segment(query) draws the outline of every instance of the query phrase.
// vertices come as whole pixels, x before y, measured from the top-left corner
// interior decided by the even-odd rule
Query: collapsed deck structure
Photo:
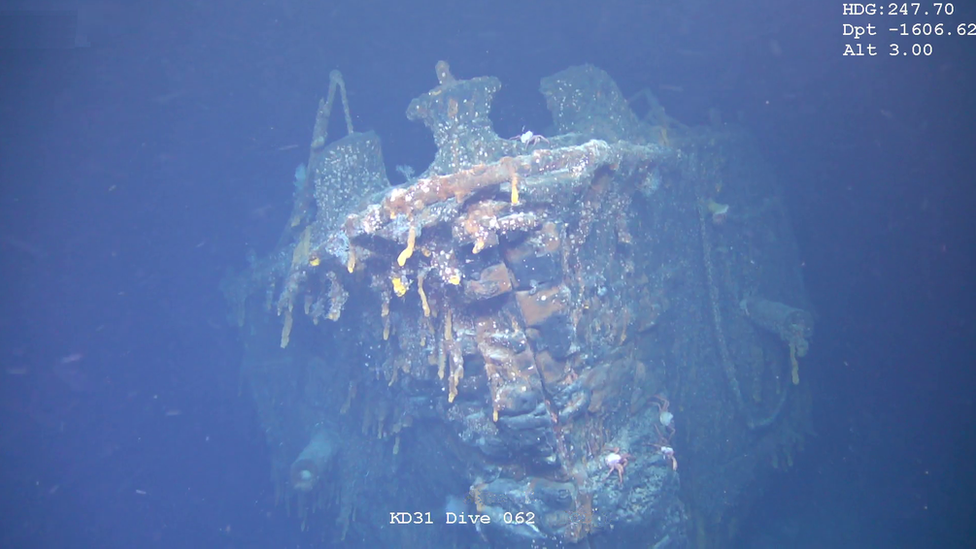
[[[542,80],[541,89],[555,122],[552,135],[500,139],[487,116],[500,83],[496,78],[455,79],[445,61],[435,67],[439,85],[410,103],[406,115],[431,129],[438,151],[427,171],[399,186],[390,186],[377,135],[354,132],[341,76],[333,72],[329,96],[319,106],[307,169],[296,183],[294,212],[276,250],[224,282],[223,289],[243,331],[243,373],[251,389],[273,454],[273,477],[280,499],[301,517],[303,526],[350,545],[392,545],[529,547],[547,540],[596,548],[640,540],[654,547],[717,546],[734,534],[735,519],[757,494],[773,469],[790,465],[808,430],[810,398],[799,372],[813,329],[789,222],[779,192],[747,134],[724,127],[687,128],[669,118],[649,93],[647,115],[639,118],[608,74],[592,66],[573,67]],[[330,143],[326,133],[337,90],[344,106],[348,135]],[[397,513],[430,512],[435,528],[396,528]],[[447,511],[486,515],[488,523],[449,525]]]

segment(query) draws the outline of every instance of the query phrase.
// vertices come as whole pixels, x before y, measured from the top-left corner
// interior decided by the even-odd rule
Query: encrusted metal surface
[[[541,540],[576,542],[599,535],[623,544],[631,534],[660,547],[685,547],[694,506],[700,531],[712,531],[727,507],[701,504],[717,490],[742,494],[757,464],[722,485],[691,484],[684,502],[678,495],[682,471],[750,449],[760,453],[791,452],[798,443],[770,425],[802,425],[805,408],[792,406],[788,421],[780,421],[790,385],[779,382],[786,348],[752,328],[771,314],[749,320],[744,301],[774,312],[779,309],[753,296],[775,285],[778,299],[803,298],[798,282],[767,285],[755,259],[773,264],[770,243],[743,229],[749,220],[718,201],[723,171],[705,160],[690,131],[685,145],[671,143],[666,130],[637,119],[608,75],[592,66],[575,67],[543,80],[542,87],[560,134],[546,139],[504,140],[494,133],[487,113],[500,83],[491,76],[458,81],[443,61],[436,68],[439,86],[411,102],[407,117],[426,123],[439,150],[423,176],[389,189],[377,137],[354,133],[328,146],[315,137],[310,165],[315,215],[298,193],[290,243],[224,287],[238,315],[264,315],[251,321],[252,353],[310,356],[322,364],[278,372],[282,376],[297,376],[292,388],[256,391],[256,399],[289,403],[301,425],[289,428],[268,403],[260,407],[272,440],[295,455],[311,455],[328,424],[353,448],[339,449],[336,468],[394,472],[400,460],[416,459],[410,473],[430,485],[460,483],[467,488],[467,510],[491,517],[477,535],[499,546],[528,546]],[[383,492],[354,483],[342,485],[340,517],[343,538],[354,518],[355,493]],[[337,416],[362,414],[362,433],[393,444],[381,458]],[[439,474],[424,467],[446,451],[460,467]],[[687,426],[705,437],[699,445],[684,447],[680,432]],[[719,255],[734,242],[750,255],[739,260]],[[266,343],[273,316],[281,318],[274,346]],[[255,365],[250,377],[265,380],[274,372]],[[799,309],[788,308],[788,316],[813,324]],[[300,501],[314,491],[305,477]],[[427,533],[426,543],[445,543]]]

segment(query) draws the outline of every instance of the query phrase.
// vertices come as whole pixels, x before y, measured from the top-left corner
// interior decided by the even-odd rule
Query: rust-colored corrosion
[[[631,130],[616,132],[633,140],[592,139],[586,133],[570,133],[531,143],[501,139],[485,124],[488,101],[499,85],[491,79],[455,79],[446,63],[437,64],[438,86],[412,103],[407,115],[424,122],[435,134],[439,156],[426,172],[400,186],[373,193],[329,221],[298,226],[285,271],[276,274],[281,285],[277,305],[285,326],[279,343],[286,345],[301,315],[293,313],[296,300],[310,318],[352,322],[371,346],[366,378],[343,391],[340,411],[347,414],[363,401],[363,430],[393,442],[388,455],[405,453],[410,447],[411,406],[419,406],[455,431],[458,446],[467,446],[473,493],[519,493],[525,503],[494,506],[505,510],[538,509],[544,535],[571,544],[610,527],[597,519],[596,507],[632,488],[623,478],[642,485],[668,478],[646,464],[657,459],[652,440],[637,441],[622,425],[642,413],[663,382],[659,367],[651,372],[639,346],[641,336],[652,332],[671,303],[668,271],[648,272],[649,238],[635,213],[634,197],[674,159],[674,152],[655,143],[641,142]],[[614,444],[643,464],[609,480],[603,460]],[[318,188],[315,195],[323,205],[329,189]],[[479,511],[493,506],[477,500]],[[356,314],[340,314],[354,304]]]

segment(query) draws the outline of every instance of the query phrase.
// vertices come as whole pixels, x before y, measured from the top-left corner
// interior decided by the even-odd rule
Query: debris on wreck
[[[465,486],[473,510],[491,519],[470,534],[507,548],[545,539],[574,543],[595,535],[624,540],[638,531],[645,542],[680,548],[695,536],[727,537],[721,521],[750,499],[758,477],[801,449],[809,418],[809,398],[795,376],[813,328],[796,262],[795,246],[778,191],[746,133],[739,130],[685,127],[655,108],[639,118],[608,74],[592,66],[572,67],[542,80],[541,88],[555,125],[544,137],[528,131],[512,140],[497,136],[489,118],[492,99],[502,85],[496,77],[457,79],[443,60],[436,65],[437,87],[410,102],[406,116],[427,125],[438,149],[428,169],[398,186],[389,185],[378,135],[354,132],[342,76],[333,71],[328,97],[318,108],[304,183],[296,186],[294,211],[276,250],[222,285],[245,339],[244,371],[274,455],[274,478],[282,501],[297,508],[305,528],[316,511],[327,534],[343,540],[358,522],[386,522],[406,505],[387,509],[377,501],[423,504]],[[440,528],[410,533],[389,529],[359,536],[373,544],[425,540],[444,544]],[[327,132],[337,90],[349,134],[329,143]]]

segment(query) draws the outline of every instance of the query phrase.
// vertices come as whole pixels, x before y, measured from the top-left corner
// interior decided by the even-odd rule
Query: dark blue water
[[[496,131],[505,137],[550,124],[538,79],[574,64],[594,63],[612,75],[626,95],[650,87],[673,117],[689,125],[714,123],[715,115],[750,129],[782,183],[802,255],[805,283],[818,313],[816,345],[804,367],[805,382],[814,385],[815,436],[791,471],[763,482],[764,495],[739,523],[738,547],[863,547],[970,547],[976,544],[973,401],[976,366],[976,186],[975,36],[898,37],[887,31],[892,24],[976,22],[976,10],[958,3],[952,17],[879,16],[878,57],[843,57],[841,3],[761,2],[434,2],[208,1],[128,2],[64,2],[64,21],[21,9],[2,13],[0,64],[0,489],[0,547],[315,547],[328,545],[275,505],[267,450],[253,404],[240,387],[241,345],[217,286],[228,269],[240,271],[250,250],[268,253],[291,211],[291,173],[305,158],[314,111],[333,67],[343,70],[357,129],[380,133],[391,178],[396,164],[426,165],[435,150],[427,130],[403,116],[408,100],[432,88],[434,61],[447,58],[457,76],[495,75],[504,83],[491,112]],[[888,56],[890,42],[932,44],[932,55]]]

